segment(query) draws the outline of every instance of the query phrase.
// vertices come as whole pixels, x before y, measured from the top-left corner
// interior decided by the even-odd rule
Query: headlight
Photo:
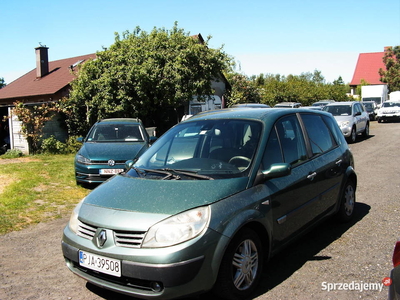
[[[342,122],[338,125],[342,128],[343,127],[345,127],[349,126],[350,122],[348,121],[343,121],[345,122]]]
[[[81,207],[84,200],[83,198],[76,206],[73,211],[70,218],[68,225],[71,231],[72,231],[76,234],[78,230],[79,220],[78,222],[78,217],[79,211]]]
[[[87,158],[79,154],[77,156],[77,160],[79,163],[86,164],[90,164],[90,159]]]
[[[142,244],[142,247],[152,248],[165,247],[175,245],[191,239],[197,236],[205,229],[209,222],[210,214],[210,208],[208,207],[201,207],[187,211],[171,217],[156,224],[150,228],[146,235]]]

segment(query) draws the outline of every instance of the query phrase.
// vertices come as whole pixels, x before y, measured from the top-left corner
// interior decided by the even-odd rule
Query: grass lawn
[[[32,224],[43,222],[70,215],[71,211],[78,202],[91,191],[76,185],[74,174],[74,154],[68,155],[45,155],[29,156],[13,159],[0,159],[0,234],[22,229]]]

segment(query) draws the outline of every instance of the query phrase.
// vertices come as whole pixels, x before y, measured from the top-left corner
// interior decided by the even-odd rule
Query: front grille
[[[79,221],[77,235],[87,239],[92,240],[96,232],[97,228]]]
[[[115,245],[119,247],[132,248],[140,248],[144,238],[146,232],[142,231],[113,231],[114,235],[114,239]],[[86,239],[92,240],[95,235],[98,228],[79,221],[77,235]]]
[[[145,232],[138,232],[118,231],[114,231],[114,238],[116,246],[131,248],[140,248],[145,234]]]
[[[106,164],[106,165],[108,164],[108,160],[91,160],[90,164]],[[120,164],[124,165],[127,160],[115,160],[115,164]]]

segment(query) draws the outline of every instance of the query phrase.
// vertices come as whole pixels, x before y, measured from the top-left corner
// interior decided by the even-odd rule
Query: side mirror
[[[78,137],[76,140],[77,142],[82,143],[83,143],[83,137]]]
[[[129,160],[125,162],[125,170],[128,171],[133,165],[135,161],[133,160]]]
[[[361,112],[357,112],[356,111],[355,116],[357,116],[361,115]]]
[[[154,143],[157,139],[157,137],[155,136],[150,136],[149,141],[149,143],[150,145]]]
[[[277,178],[289,175],[291,174],[291,168],[290,164],[286,163],[275,163],[277,164],[272,164],[270,168],[266,170],[262,171],[263,177],[265,179]]]

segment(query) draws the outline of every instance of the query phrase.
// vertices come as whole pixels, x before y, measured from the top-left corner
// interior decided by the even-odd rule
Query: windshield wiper
[[[164,168],[165,169],[160,169],[169,172],[171,172],[187,176],[200,179],[213,180],[215,179],[209,176],[199,174],[195,171],[191,171],[185,170],[176,169]]]
[[[154,173],[158,174],[167,175],[160,180],[163,180],[170,179],[177,180],[181,179],[179,175],[175,175],[168,171],[169,170],[161,169],[148,169],[132,167],[137,173],[141,175],[146,176],[145,172],[146,173]]]

